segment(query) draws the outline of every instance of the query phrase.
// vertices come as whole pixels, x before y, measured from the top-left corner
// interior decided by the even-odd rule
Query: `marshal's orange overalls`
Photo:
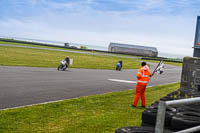
[[[136,87],[135,96],[133,102],[132,106],[133,104],[133,106],[137,106],[138,101],[141,96],[141,103],[144,108],[146,106],[145,97],[145,91],[148,81],[149,83],[150,78],[152,75],[149,70],[149,67],[146,65],[140,68],[139,69],[137,75],[137,83]]]

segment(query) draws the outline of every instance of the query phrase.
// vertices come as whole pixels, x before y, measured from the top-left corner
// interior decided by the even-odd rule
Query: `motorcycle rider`
[[[122,61],[120,60],[116,65],[116,70],[121,71],[122,67]]]
[[[70,64],[70,59],[68,55],[65,59],[66,63],[67,68]]]
[[[122,67],[122,61],[120,60],[119,62],[121,67],[120,67],[119,71],[121,71]]]

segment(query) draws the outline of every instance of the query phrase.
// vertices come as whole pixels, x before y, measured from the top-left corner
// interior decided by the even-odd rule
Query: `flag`
[[[164,63],[162,62],[160,62],[159,66],[156,68],[155,73],[158,74],[162,74],[164,71]]]
[[[161,60],[155,69],[152,74],[153,76],[156,72],[156,74],[162,74],[164,71],[164,65],[163,60],[162,62]]]

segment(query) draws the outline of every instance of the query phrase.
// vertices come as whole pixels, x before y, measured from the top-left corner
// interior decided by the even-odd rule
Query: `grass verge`
[[[76,53],[67,52],[55,51],[36,49],[29,48],[11,47],[5,46],[1,46],[0,49],[0,65],[9,66],[18,66],[39,67],[57,67],[62,59],[64,59],[67,55],[71,58],[73,58],[73,63],[72,68],[79,68],[100,69],[115,69],[115,65],[119,60],[123,60],[123,69],[134,69],[139,68],[140,64],[141,63],[136,60],[138,59],[133,59],[122,57],[103,56],[91,55]]]
[[[107,94],[82,97],[75,99],[71,99],[60,102],[53,103],[42,105],[37,105],[30,107],[26,107],[15,109],[0,111],[0,132],[25,133],[44,133],[48,132],[55,133],[102,133],[112,133],[118,128],[126,126],[140,126],[141,122],[141,116],[143,109],[139,107],[135,108],[132,108],[127,105],[131,104],[134,96],[134,90],[126,90],[126,91],[107,93]],[[180,85],[179,83],[165,85],[147,88],[146,93],[146,98],[147,106],[156,101],[167,94],[178,89]],[[140,103],[137,104],[140,105]]]
[[[165,64],[177,66],[182,66],[183,63],[170,62],[164,61],[162,62]],[[159,63],[161,61],[151,60],[144,60],[142,61],[150,62]]]
[[[81,52],[85,50],[68,49],[64,48],[60,48],[47,46],[34,45],[30,44],[24,44],[20,43],[10,42],[0,41],[0,43],[5,44],[19,45],[26,46],[36,47],[47,48],[60,49],[74,51],[81,51]],[[123,57],[124,55],[125,57],[124,58],[129,57],[136,57],[134,56],[121,54],[107,53],[109,55],[113,55],[122,56],[122,58],[119,59],[123,59]],[[165,64],[168,64],[178,66],[182,66],[182,63],[178,63],[172,62],[164,61]],[[143,58],[143,61],[152,62],[156,62],[156,63],[160,61],[150,60],[144,60]],[[92,53],[102,53],[100,52],[95,52],[95,51]],[[131,59],[136,61],[138,59]],[[88,52],[90,51],[86,51],[84,52]],[[124,68],[127,69],[129,68]],[[119,58],[118,56],[117,58]],[[78,68],[80,68],[79,66]]]

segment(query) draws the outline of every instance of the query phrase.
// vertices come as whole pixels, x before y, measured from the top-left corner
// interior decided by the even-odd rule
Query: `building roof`
[[[114,46],[122,47],[127,48],[131,48],[142,49],[149,50],[153,51],[158,52],[156,47],[143,46],[137,45],[127,44],[115,43],[111,42],[109,46],[109,47]]]

